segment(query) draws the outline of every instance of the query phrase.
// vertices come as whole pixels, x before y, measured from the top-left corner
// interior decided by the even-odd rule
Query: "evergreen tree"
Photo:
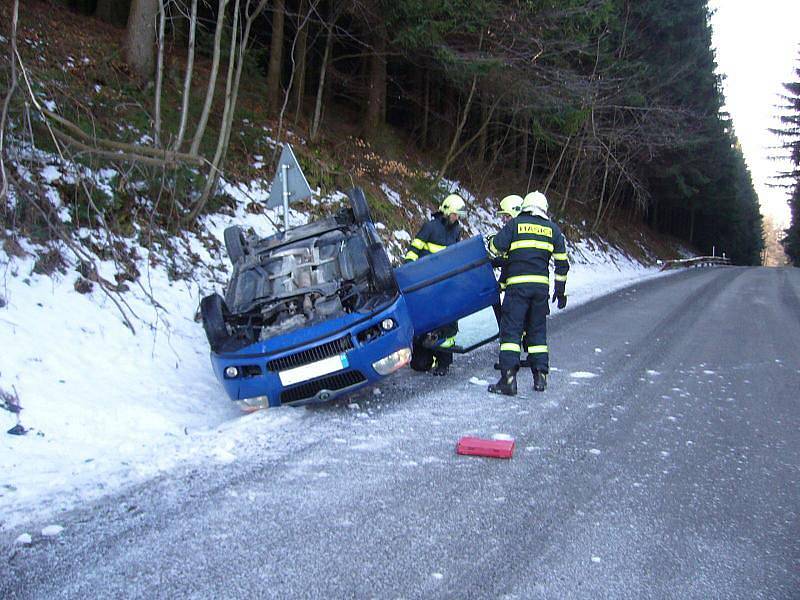
[[[781,178],[785,179],[791,187],[791,194],[789,202],[791,217],[790,225],[782,242],[787,257],[794,266],[800,266],[800,67],[796,68],[797,81],[783,84],[788,94],[784,95],[786,114],[781,116],[782,128],[775,132],[784,138],[783,147],[789,151],[789,157],[792,168],[789,172],[781,174]]]

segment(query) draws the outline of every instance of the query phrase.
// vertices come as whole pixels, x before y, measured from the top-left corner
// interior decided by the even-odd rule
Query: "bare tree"
[[[11,71],[10,75],[9,88],[3,102],[2,112],[0,115],[0,176],[3,180],[0,184],[0,202],[7,197],[9,186],[4,160],[5,144],[5,128],[8,117],[8,111],[11,100],[16,90],[17,84],[16,58],[17,48],[17,39],[19,0],[14,0],[14,4],[12,10],[12,17],[10,41],[10,67]]]
[[[251,10],[250,8],[252,0],[246,0],[244,12],[244,26],[241,33],[237,35],[240,0],[235,1],[234,23],[226,87],[226,98],[222,121],[215,154],[210,167],[210,172],[202,193],[188,217],[189,222],[193,222],[202,210],[218,184],[225,155],[229,143],[238,96],[242,72],[253,22],[263,11],[267,4],[268,0],[258,0],[258,4]],[[235,64],[235,75],[233,74]]]
[[[312,141],[316,140],[321,122],[322,114],[322,105],[325,87],[326,77],[333,41],[333,30],[339,15],[340,8],[340,4],[331,1],[330,13],[328,21],[325,25],[326,31],[326,38],[318,84],[313,119],[310,134],[310,138]]]
[[[190,150],[190,154],[197,154],[204,135],[215,93],[216,84],[221,54],[221,42],[224,25],[226,8],[228,0],[219,0],[217,18],[215,31],[212,64],[202,111]]]
[[[181,115],[178,133],[173,148],[175,151],[179,151],[184,139],[187,123],[189,108],[189,102],[191,94],[191,84],[194,66],[195,40],[198,0],[192,0],[189,28],[188,54],[183,89],[183,98],[181,110]]]
[[[297,31],[292,59],[295,66],[292,74],[293,80],[293,84],[292,88],[295,108],[295,115],[294,120],[296,124],[300,116],[305,92],[307,43],[308,39],[308,16],[311,14],[308,6],[308,0],[301,0],[300,7],[297,18]]]
[[[166,14],[164,0],[158,0],[159,22],[158,28],[156,73],[155,90],[154,124],[153,131],[154,145],[157,147],[161,146],[160,138],[161,136],[161,104],[164,64],[164,50],[165,32]]]

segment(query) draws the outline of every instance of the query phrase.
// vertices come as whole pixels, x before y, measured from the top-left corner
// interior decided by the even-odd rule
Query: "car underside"
[[[224,296],[214,294],[203,299],[200,306],[203,324],[212,349],[216,352],[231,352],[253,343],[349,313],[370,311],[396,290],[391,266],[370,219],[363,194],[359,188],[349,191],[351,206],[330,217],[261,239],[247,235],[237,226],[225,230],[226,248],[233,264],[233,272]]]

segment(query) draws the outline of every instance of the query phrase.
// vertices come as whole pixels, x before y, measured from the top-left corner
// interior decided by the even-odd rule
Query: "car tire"
[[[227,253],[232,264],[235,264],[243,258],[247,253],[247,244],[241,227],[237,226],[232,226],[224,229],[224,240]]]
[[[220,352],[224,347],[231,337],[228,330],[225,320],[228,313],[227,307],[224,300],[220,295],[215,293],[202,299],[200,305],[200,310],[204,329],[212,351],[216,352]]]
[[[372,220],[368,204],[363,190],[359,187],[354,187],[347,192],[355,222],[358,224],[369,222]]]
[[[367,251],[367,256],[375,288],[380,291],[393,292],[397,291],[397,284],[391,264],[385,250],[381,244],[377,243],[373,243],[368,246]]]

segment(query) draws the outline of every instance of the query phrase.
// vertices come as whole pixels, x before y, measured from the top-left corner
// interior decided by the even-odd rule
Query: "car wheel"
[[[373,243],[367,247],[367,256],[375,288],[380,291],[395,292],[397,288],[394,272],[388,257],[382,245],[377,243]]]
[[[227,253],[232,264],[236,263],[244,257],[247,253],[247,246],[242,229],[238,226],[232,226],[224,229],[224,240]]]
[[[359,187],[354,187],[347,192],[353,213],[355,222],[359,224],[372,221],[368,205],[363,190]]]
[[[227,307],[223,299],[220,295],[215,293],[202,299],[200,304],[200,308],[203,325],[205,331],[212,351],[219,352],[230,338],[225,319],[228,314]]]

